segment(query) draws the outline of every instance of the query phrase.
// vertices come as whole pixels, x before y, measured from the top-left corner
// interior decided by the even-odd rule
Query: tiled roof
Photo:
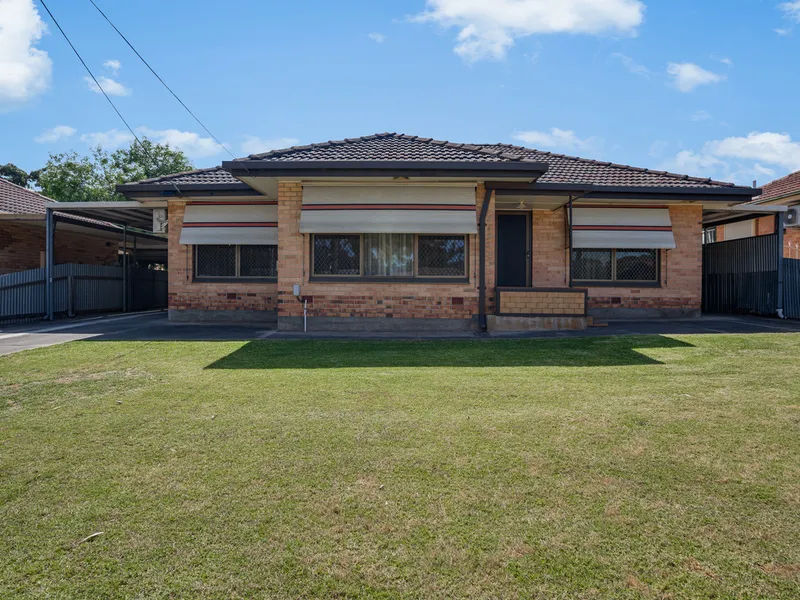
[[[271,162],[318,161],[437,161],[460,162],[528,162],[521,154],[502,149],[489,149],[473,145],[436,140],[403,134],[384,133],[338,141],[331,141],[303,146],[298,146],[248,156],[250,160],[262,160]]]
[[[31,190],[13,184],[3,179],[0,179],[0,213],[21,214],[42,214],[46,213],[44,205],[49,199]]]
[[[137,184],[155,184],[172,185],[173,183],[177,185],[184,184],[240,184],[241,182],[221,167],[208,168],[195,170],[154,178],[138,181]]]
[[[0,178],[0,213],[28,215],[42,215],[46,214],[45,203],[53,200],[34,191],[16,185]],[[106,222],[57,211],[53,212],[58,216],[67,219],[111,227],[122,227]]]
[[[489,149],[503,150],[521,154],[528,160],[547,163],[550,169],[536,182],[546,183],[584,184],[588,185],[607,186],[704,188],[738,187],[731,183],[715,181],[707,178],[699,178],[662,171],[653,170],[559,154],[505,144],[489,144],[482,147]]]
[[[800,170],[763,186],[761,195],[752,201],[756,203],[762,203],[767,202],[792,195],[800,195]]]
[[[367,136],[287,148],[249,156],[246,160],[287,163],[312,161],[399,161],[499,163],[509,162],[522,163],[546,163],[549,170],[537,181],[545,183],[630,187],[664,187],[705,189],[738,188],[735,184],[671,173],[558,154],[507,144],[466,144],[443,141],[396,133],[383,133]],[[228,184],[239,182],[221,167],[216,167],[137,182],[145,184]]]

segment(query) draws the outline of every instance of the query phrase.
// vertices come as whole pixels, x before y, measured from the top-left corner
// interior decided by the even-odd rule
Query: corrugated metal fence
[[[71,264],[63,264],[54,266],[54,312],[58,314],[74,314],[94,312],[113,312],[123,310],[123,268],[117,267]],[[0,321],[4,322],[37,318],[46,315],[46,287],[45,268],[0,275]],[[143,310],[167,307],[167,272],[132,267],[129,271],[128,300],[128,310]]]
[[[778,281],[777,258],[779,250],[779,242],[777,234],[753,237],[703,245],[703,311],[714,313],[752,313],[764,315],[775,315],[777,307],[777,295]]]
[[[784,258],[784,316],[793,319],[800,319],[800,260],[794,259]]]

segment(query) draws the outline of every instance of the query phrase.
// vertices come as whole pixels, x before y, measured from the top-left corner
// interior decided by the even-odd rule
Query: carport
[[[167,203],[164,199],[150,202],[129,201],[109,202],[49,202],[45,204],[46,213],[45,218],[46,235],[45,256],[46,302],[46,312],[48,320],[52,320],[55,312],[55,299],[54,294],[55,248],[54,237],[57,226],[63,226],[64,216],[87,219],[86,226],[102,227],[93,223],[102,221],[111,225],[105,228],[121,234],[122,258],[122,312],[129,312],[129,293],[131,286],[128,252],[130,249],[137,258],[152,263],[167,264],[167,239],[165,233],[155,227],[154,211],[161,210],[164,218],[157,223],[165,223]]]
[[[742,204],[722,210],[705,211],[703,219],[703,231],[714,227],[756,219],[767,216],[774,216],[775,228],[772,234],[718,242],[704,239],[703,254],[703,311],[708,313],[753,314],[783,318],[800,318],[800,306],[794,307],[797,291],[793,280],[787,288],[786,275],[787,269],[793,270],[795,266],[783,258],[784,216],[787,206],[748,204]]]

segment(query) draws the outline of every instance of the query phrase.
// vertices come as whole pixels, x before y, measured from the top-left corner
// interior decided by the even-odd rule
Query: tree
[[[0,178],[22,187],[26,187],[31,179],[31,175],[15,165],[11,163],[7,163],[6,165],[0,166]]]
[[[110,154],[99,146],[93,149],[90,156],[81,156],[75,151],[57,154],[51,154],[46,166],[38,173],[38,183],[43,194],[57,201],[111,201],[124,200],[123,196],[115,191],[116,184],[136,181],[191,170],[193,166],[183,152],[166,145],[158,144],[144,138],[141,145],[135,141],[127,148],[119,149]]]

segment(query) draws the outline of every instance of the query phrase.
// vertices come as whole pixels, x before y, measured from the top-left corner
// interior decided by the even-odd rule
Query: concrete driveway
[[[595,327],[581,331],[506,333],[488,336],[474,333],[399,333],[367,334],[312,332],[306,333],[280,332],[263,324],[238,324],[234,323],[202,324],[170,323],[165,311],[152,312],[55,322],[51,324],[34,324],[0,327],[0,355],[80,340],[127,341],[244,341],[260,339],[348,339],[355,340],[378,339],[410,339],[414,340],[510,338],[552,338],[648,334],[652,335],[778,333],[800,333],[800,322],[745,316],[707,315],[696,319],[629,321],[610,321],[607,327]]]

